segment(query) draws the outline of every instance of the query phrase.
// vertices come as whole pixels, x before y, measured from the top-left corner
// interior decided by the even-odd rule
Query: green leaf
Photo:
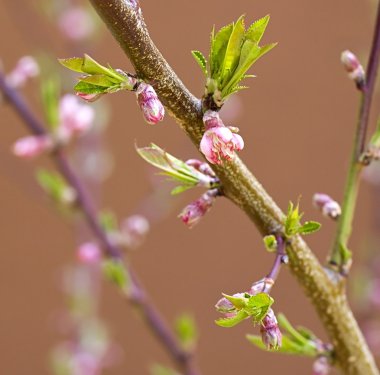
[[[190,52],[192,53],[192,54],[198,64],[201,68],[203,72],[206,77],[208,76],[207,65],[207,61],[203,54],[199,51],[195,50]]]
[[[74,86],[74,90],[77,92],[87,94],[97,94],[104,93],[108,91],[106,87],[99,86],[92,84],[84,82],[85,81],[80,81]]]
[[[305,222],[298,230],[298,233],[304,235],[310,234],[315,232],[317,231],[321,228],[321,224],[317,222],[313,221],[307,221],[309,222]]]
[[[270,19],[270,15],[266,15],[266,16],[254,22],[249,28],[246,33],[246,38],[249,39],[257,44],[259,44],[268,24]]]
[[[237,312],[235,316],[228,318],[221,318],[216,320],[215,323],[220,326],[223,327],[228,328],[232,327],[236,325],[242,321],[249,317],[248,312],[247,314],[244,310],[240,310],[242,311]]]
[[[375,132],[374,133],[371,138],[370,143],[372,146],[376,147],[380,147],[380,119],[378,119],[378,120]]]
[[[292,202],[289,202],[287,216],[285,222],[285,232],[286,236],[290,237],[297,234],[301,226],[300,221],[303,215],[299,213],[299,204],[298,202],[296,207]]]
[[[116,216],[112,211],[108,211],[104,210],[99,215],[99,220],[100,224],[105,231],[107,232],[114,231],[118,231],[119,227],[118,220]]]
[[[60,203],[64,202],[65,194],[70,188],[63,177],[57,172],[53,172],[43,169],[39,169],[37,172],[36,177],[39,184],[42,188],[56,203]]]
[[[280,353],[294,355],[301,355],[311,357],[315,357],[316,353],[302,346],[298,345],[294,342],[287,336],[283,335],[282,340],[282,345],[275,351]],[[260,336],[248,334],[246,337],[252,344],[259,348],[263,350],[268,351],[265,345],[264,345]]]
[[[220,78],[221,84],[226,83],[230,80],[231,77],[239,62],[241,52],[241,48],[244,38],[245,33],[244,16],[241,16],[234,25],[228,41],[221,71]]]
[[[108,76],[101,74],[94,74],[96,75],[92,75],[80,78],[80,81],[83,82],[93,85],[98,86],[105,87],[107,88],[115,86],[115,80],[108,77]]]
[[[219,30],[215,37],[214,37],[212,33],[212,39],[210,55],[210,70],[211,78],[217,79],[219,75],[219,72],[223,64],[228,42],[233,29],[233,24],[229,24]]]
[[[259,47],[256,43],[249,40],[245,40],[242,47],[239,63],[233,75],[226,86],[222,89],[222,96],[224,97],[230,94],[235,88],[238,83],[243,79],[247,77],[246,73],[250,68],[257,60],[268,52],[277,45],[274,43],[261,47]]]
[[[165,175],[169,176],[173,180],[181,182],[183,186],[182,185],[174,190],[173,194],[177,194],[188,189],[189,188],[197,186],[199,182],[204,180],[205,176],[194,168],[188,165],[182,161],[169,154],[156,145],[152,143],[149,147],[137,148],[136,149],[139,155],[150,164],[162,170]]]
[[[82,71],[83,62],[83,58],[73,57],[72,58],[58,59],[59,63],[65,67],[73,71],[81,73],[84,73],[83,69]]]
[[[177,186],[171,190],[171,195],[176,195],[186,191],[194,187],[194,185],[181,185]]]
[[[43,102],[46,121],[49,127],[49,129],[54,130],[58,127],[59,121],[59,102],[60,84],[58,76],[56,76],[43,80],[41,86],[42,100]]]
[[[179,373],[178,373],[172,369],[163,366],[159,364],[155,364],[151,367],[150,371],[151,375],[179,375]]]
[[[245,297],[232,296],[222,293],[223,296],[233,304],[235,308],[240,310],[241,309],[245,308],[247,305],[247,298]]]
[[[260,293],[250,297],[244,310],[246,312],[252,317],[255,324],[261,322],[263,318],[267,315],[269,309],[274,302],[272,297],[265,293]]]
[[[175,322],[175,330],[178,338],[181,343],[185,349],[189,349],[195,346],[198,336],[198,332],[194,318],[188,314],[183,314],[177,318]]]
[[[277,241],[275,236],[273,235],[268,235],[263,238],[263,241],[266,249],[270,252],[276,252],[277,248]]]
[[[103,270],[105,277],[114,283],[124,291],[128,291],[130,284],[130,277],[124,265],[119,261],[111,259],[108,259],[103,262]]]

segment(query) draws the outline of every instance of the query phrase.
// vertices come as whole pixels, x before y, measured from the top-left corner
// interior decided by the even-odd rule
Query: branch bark
[[[148,82],[153,82],[160,99],[198,149],[203,130],[201,102],[191,94],[176,75],[154,44],[150,37],[139,7],[126,0],[89,0],[133,64],[138,76]],[[313,303],[322,321],[335,348],[335,362],[346,375],[379,375],[378,369],[348,304],[344,290],[343,281],[337,283],[332,280],[302,238],[295,237],[287,250],[292,271]],[[262,234],[282,234],[284,214],[240,159],[236,157],[233,161],[225,163],[221,166],[212,166],[222,183],[225,195],[248,215]]]

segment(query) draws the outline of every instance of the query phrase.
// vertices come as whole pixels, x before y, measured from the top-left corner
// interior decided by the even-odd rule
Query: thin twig
[[[163,103],[174,117],[198,149],[202,135],[203,126],[200,100],[194,97],[183,84],[155,46],[150,37],[140,11],[131,6],[131,2],[126,0],[90,0],[94,7],[133,64],[138,76],[148,82],[155,82],[155,89]],[[295,236],[287,247],[290,268],[311,299],[336,349],[336,363],[346,375],[375,375],[379,374],[373,357],[353,316],[343,291],[339,291],[335,283],[331,281],[324,269],[301,237]],[[246,212],[263,235],[282,232],[284,219],[283,213],[257,180],[237,156],[232,161],[213,167],[223,186],[224,195]]]
[[[155,335],[161,342],[180,369],[184,371],[186,375],[200,375],[199,371],[195,367],[192,353],[183,350],[169,327],[166,323],[153,303],[152,303],[133,270],[129,265],[125,265],[132,280],[131,293],[127,294],[123,294],[141,313],[145,321]],[[70,166],[65,155],[61,149],[57,149],[51,155],[58,168],[69,184],[76,191],[77,203],[94,235],[98,239],[102,246],[105,255],[122,262],[122,252],[109,238],[99,223],[97,213],[89,195],[82,185],[80,180]],[[11,104],[26,126],[33,134],[38,135],[47,134],[44,125],[34,115],[18,92],[7,84],[4,76],[0,71],[0,91],[4,94],[4,98]]]
[[[284,262],[284,257],[286,257],[286,244],[282,236],[278,236],[276,237],[277,245],[277,249],[275,259],[271,269],[267,276],[267,277],[275,282],[279,274],[281,267],[281,266]]]
[[[345,189],[342,207],[342,214],[339,220],[335,239],[329,261],[331,267],[344,275],[348,272],[350,264],[351,253],[347,249],[348,243],[351,233],[359,187],[361,171],[363,167],[361,160],[362,155],[365,149],[366,136],[369,123],[369,117],[379,63],[380,55],[380,3],[379,1],[373,39],[366,75],[365,82],[361,89],[358,119],[350,164]]]

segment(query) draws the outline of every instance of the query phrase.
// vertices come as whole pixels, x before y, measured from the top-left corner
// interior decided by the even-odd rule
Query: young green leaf
[[[175,330],[179,339],[179,340],[184,348],[187,349],[194,347],[198,337],[198,332],[194,318],[188,314],[183,314],[176,319],[175,324]]]
[[[224,59],[228,42],[233,29],[233,24],[230,24],[220,29],[216,35],[211,37],[213,38],[211,45],[210,58],[209,57],[210,63],[210,70],[211,78],[217,79],[220,70],[223,64]]]
[[[321,226],[321,224],[317,222],[313,221],[307,221],[309,222],[305,222],[298,230],[298,233],[304,235],[310,234],[315,232],[319,230]]]
[[[222,66],[220,78],[219,79],[222,85],[230,80],[231,77],[238,64],[241,52],[241,48],[244,38],[245,33],[244,16],[241,16],[237,21],[237,22],[233,24],[233,28],[229,38]]]
[[[290,237],[297,234],[301,226],[300,221],[303,215],[299,213],[299,202],[295,208],[293,202],[289,202],[287,215],[285,221],[285,232],[286,236]]]
[[[260,42],[263,35],[269,22],[271,16],[267,15],[266,16],[254,22],[249,28],[246,33],[246,38],[256,43],[257,44]]]
[[[85,94],[96,94],[105,93],[108,91],[107,87],[99,86],[89,83],[83,82],[85,81],[80,81],[74,86],[74,90],[77,92]]]
[[[115,284],[124,291],[128,291],[130,284],[130,277],[126,269],[123,264],[119,261],[111,259],[108,259],[103,262],[103,270],[105,277]]]
[[[149,147],[137,148],[136,149],[139,155],[150,164],[162,170],[162,173],[168,176],[172,179],[181,183],[181,185],[173,190],[171,194],[177,194],[197,185],[201,184],[206,180],[204,175],[191,166],[176,158],[163,150],[155,144],[151,144]]]
[[[109,88],[115,86],[115,80],[105,75],[101,74],[93,74],[95,75],[90,75],[85,77],[81,77],[79,81],[84,82],[92,85],[99,86]]]
[[[81,73],[84,73],[83,69],[82,71],[83,62],[83,58],[73,57],[72,58],[58,59],[59,63],[70,70]]]
[[[72,191],[71,187],[69,187],[65,180],[60,174],[56,172],[52,172],[44,169],[39,169],[36,176],[39,184],[48,195],[57,203],[67,203],[67,192],[71,193]]]
[[[374,133],[371,138],[370,143],[372,146],[376,147],[380,147],[380,118],[377,123],[376,129]]]
[[[102,227],[106,232],[113,231],[117,231],[119,228],[118,220],[116,216],[113,212],[109,211],[102,211],[99,215],[99,220],[100,224]]]
[[[245,308],[247,305],[247,298],[245,297],[232,296],[222,293],[223,296],[234,305],[235,308],[240,310],[241,309]]]
[[[240,310],[240,311],[236,313],[237,314],[231,317],[218,319],[214,322],[218,325],[222,327],[229,328],[234,326],[238,324],[242,321],[249,317],[249,314],[243,310]]]
[[[260,293],[250,297],[244,310],[246,312],[252,317],[255,324],[261,322],[263,318],[267,315],[269,309],[274,302],[272,297],[265,293]]]
[[[203,72],[206,77],[208,76],[207,65],[207,61],[203,54],[199,51],[193,50],[195,51],[191,51],[192,54],[198,64],[201,68]]]
[[[60,85],[59,78],[56,76],[43,80],[41,86],[42,100],[43,102],[46,121],[50,129],[55,130],[59,123],[59,99]]]
[[[277,241],[275,236],[273,235],[268,235],[263,238],[263,241],[266,249],[270,252],[276,252],[277,248]]]

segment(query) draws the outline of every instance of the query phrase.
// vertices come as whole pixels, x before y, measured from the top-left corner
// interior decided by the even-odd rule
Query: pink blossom
[[[315,361],[313,365],[313,375],[328,375],[330,371],[330,365],[328,359],[324,356],[319,356]]]
[[[78,260],[82,263],[87,264],[97,264],[100,262],[101,258],[101,251],[98,245],[92,242],[86,242],[79,246],[77,253]]]
[[[203,118],[206,130],[202,138],[200,145],[200,149],[210,163],[215,164],[221,164],[223,160],[231,160],[234,156],[234,151],[241,151],[244,147],[244,142],[241,136],[235,133],[239,129],[232,127],[225,127],[216,111],[206,111]]]
[[[28,79],[35,77],[39,74],[39,67],[36,61],[33,57],[29,56],[25,56],[20,58],[15,68],[7,76],[7,83],[14,88],[18,88],[24,85]]]
[[[138,105],[139,105],[142,112],[144,118],[148,124],[156,124],[163,120],[165,114],[165,110],[156,93],[152,86],[143,82],[141,82],[136,91]]]
[[[262,336],[262,340],[264,344],[268,350],[278,349],[282,343],[282,335],[279,329],[277,320],[275,315],[272,309],[269,309],[268,313],[262,321],[262,324],[260,330]]]
[[[59,114],[60,118],[59,135],[63,141],[66,141],[75,135],[81,135],[90,129],[93,124],[94,119],[95,115],[93,108],[86,104],[81,104],[75,96],[70,94],[67,94],[61,98],[59,106]]]
[[[91,16],[87,10],[81,7],[70,7],[62,13],[58,20],[58,24],[61,31],[68,38],[76,41],[85,39],[91,36],[95,28],[94,22]]]
[[[144,216],[140,215],[132,215],[123,221],[121,228],[122,234],[126,243],[127,247],[135,248],[139,246],[148,232],[150,228],[149,222]]]
[[[216,197],[218,193],[218,189],[212,189],[203,194],[201,197],[184,208],[184,209],[179,216],[186,225],[191,228],[199,222],[206,213],[210,210],[214,203]]]
[[[41,135],[37,136],[27,136],[17,140],[13,146],[12,150],[15,155],[22,158],[30,159],[37,156],[46,151],[50,151],[54,146],[54,142],[49,135]]]

